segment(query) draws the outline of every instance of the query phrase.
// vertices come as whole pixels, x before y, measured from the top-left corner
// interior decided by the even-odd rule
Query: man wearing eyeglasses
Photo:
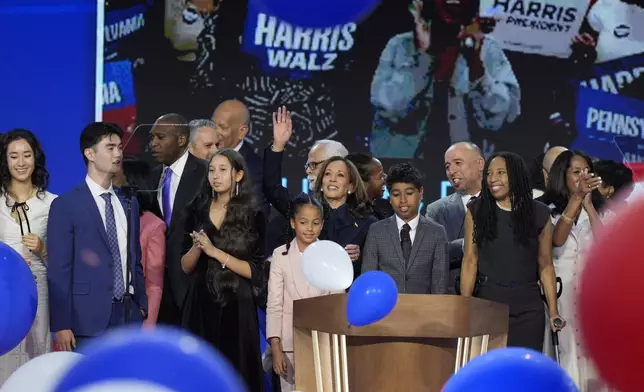
[[[309,189],[313,189],[314,187],[320,165],[330,158],[336,156],[344,157],[348,155],[348,151],[340,142],[333,140],[318,140],[311,148],[309,152],[307,162],[304,166],[309,184]],[[272,147],[275,148],[275,142]]]

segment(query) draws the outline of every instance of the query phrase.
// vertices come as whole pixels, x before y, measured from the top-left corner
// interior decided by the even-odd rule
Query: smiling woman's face
[[[23,139],[18,139],[11,142],[7,147],[7,163],[11,177],[14,181],[23,182],[29,182],[34,171],[35,167],[35,159],[33,150],[27,141]]]
[[[328,164],[324,173],[323,172],[322,189],[324,196],[327,200],[334,200],[346,198],[349,192],[352,191],[353,186],[350,181],[349,169],[344,161],[335,161]]]
[[[582,156],[574,155],[571,159],[569,168],[567,169],[566,178],[567,186],[569,194],[573,194],[578,187],[581,180],[584,174],[588,173],[589,167],[588,163]]]

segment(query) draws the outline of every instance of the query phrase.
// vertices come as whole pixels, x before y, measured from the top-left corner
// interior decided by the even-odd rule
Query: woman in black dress
[[[465,296],[475,295],[481,298],[509,305],[510,317],[507,345],[525,347],[541,352],[543,347],[545,315],[538,281],[542,284],[546,296],[551,327],[555,331],[554,320],[560,318],[557,307],[555,274],[552,259],[552,225],[548,206],[533,200],[530,178],[523,159],[514,153],[501,152],[493,155],[486,162],[480,197],[472,203],[466,215],[464,245],[465,249],[461,275],[461,293]]]
[[[264,391],[263,373],[259,343],[258,319],[254,294],[255,289],[263,287],[265,281],[263,248],[265,227],[264,219],[252,196],[252,189],[243,158],[235,150],[225,149],[218,152],[210,159],[208,175],[200,193],[188,207],[185,230],[185,253],[181,261],[184,273],[194,276],[183,307],[183,327],[208,341],[227,357],[245,381],[250,391]]]

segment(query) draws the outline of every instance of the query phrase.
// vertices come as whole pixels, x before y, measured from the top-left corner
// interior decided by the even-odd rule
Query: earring
[[[352,192],[350,191],[348,191],[349,196]]]
[[[211,194],[212,192],[212,198],[214,199],[216,194],[215,190],[213,188]]]
[[[235,196],[239,195],[240,190],[239,187],[239,182],[236,182],[235,191]]]

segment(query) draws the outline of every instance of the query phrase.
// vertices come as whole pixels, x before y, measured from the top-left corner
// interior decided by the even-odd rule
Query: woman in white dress
[[[564,151],[556,159],[550,171],[545,199],[550,204],[554,226],[553,237],[553,261],[557,276],[562,279],[563,287],[562,294],[558,301],[559,312],[569,325],[559,333],[559,348],[561,365],[576,383],[581,391],[601,391],[601,384],[590,360],[582,345],[579,319],[576,309],[576,299],[580,275],[584,265],[584,254],[591,247],[593,234],[601,225],[600,217],[593,202],[594,197],[596,205],[599,194],[595,192],[601,184],[601,179],[594,174],[591,159],[579,151]]]
[[[39,142],[31,132],[24,130],[13,130],[4,135],[0,153],[0,240],[19,252],[30,267],[37,285],[38,295],[38,308],[36,318],[28,335],[18,346],[8,353],[0,357],[0,387],[15,370],[32,358],[52,351],[52,341],[49,329],[46,234],[49,209],[55,195],[46,191],[49,175],[45,167],[45,156]]]

